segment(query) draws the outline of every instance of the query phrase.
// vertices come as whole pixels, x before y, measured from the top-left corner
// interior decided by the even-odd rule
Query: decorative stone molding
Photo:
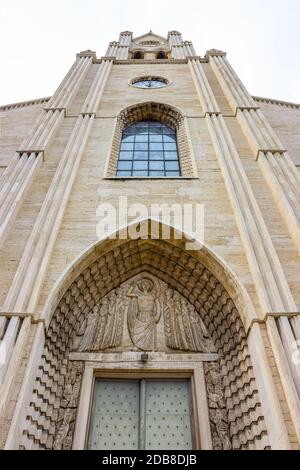
[[[274,99],[261,97],[253,96],[252,97],[256,102],[261,103],[259,102],[263,103],[275,105],[282,107],[285,107],[295,109],[300,109],[300,104],[285,101]]]
[[[118,65],[135,64],[139,65],[146,64],[175,64],[186,64],[188,60],[184,59],[154,59],[150,58],[152,59],[128,59],[120,60],[118,59],[114,61],[114,65]]]
[[[215,49],[211,49],[206,52],[205,56],[207,59],[211,56],[212,57],[226,57],[226,52],[219,50]]]
[[[191,142],[189,136],[188,123],[184,116],[176,109],[168,105],[156,102],[147,102],[131,106],[122,111],[116,118],[114,130],[105,176],[108,177],[115,177],[116,175],[119,153],[123,130],[136,122],[144,120],[153,120],[162,122],[177,130],[177,141],[182,177],[197,177],[197,172]]]
[[[96,52],[91,50],[86,50],[81,52],[76,55],[77,58],[88,57],[94,59],[96,59]]]
[[[23,448],[51,448],[51,435],[54,439],[57,422],[57,411],[61,406],[63,398],[63,388],[60,384],[64,382],[67,373],[68,355],[73,345],[74,339],[80,331],[80,327],[97,304],[114,289],[134,276],[146,272],[160,279],[192,304],[203,322],[220,356],[220,371],[227,413],[231,443],[233,448],[263,448],[269,446],[250,357],[247,344],[246,334],[239,315],[234,304],[222,286],[213,275],[190,254],[164,241],[154,240],[125,241],[121,246],[113,248],[84,270],[71,285],[62,297],[54,313],[46,334],[46,342],[40,369],[40,377],[35,385],[27,413],[28,417],[20,444]],[[30,418],[35,415],[35,422]]]
[[[177,59],[169,59],[145,61],[141,60],[137,61],[127,60],[115,60],[114,63],[116,65],[120,65],[128,63],[150,63],[156,64],[160,63],[175,64],[186,64],[189,59],[198,59],[202,63],[207,63],[208,60],[199,56],[188,56],[185,60]],[[48,103],[52,97],[39,98],[22,102],[14,103],[0,106],[0,111],[8,111],[18,109],[25,107]],[[281,107],[285,107],[295,109],[300,109],[300,104],[274,99],[254,96],[252,97],[255,101],[255,102],[268,104],[277,105]],[[101,63],[103,59],[95,59],[93,63]]]
[[[25,107],[38,105],[47,103],[50,101],[51,97],[47,97],[43,98],[39,98],[32,100],[25,101],[11,104],[4,105],[0,106],[0,112],[3,111],[9,111],[22,108]]]

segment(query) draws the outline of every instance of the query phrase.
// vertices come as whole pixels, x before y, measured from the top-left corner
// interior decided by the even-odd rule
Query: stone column
[[[62,82],[45,108],[40,114],[29,136],[22,144],[11,163],[6,170],[1,180],[0,195],[0,249],[2,248],[11,227],[25,199],[32,182],[43,161],[47,157],[46,153],[69,105],[77,92],[81,83],[90,67],[92,63],[95,53],[88,51],[77,55],[76,61]]]
[[[297,312],[297,308],[272,241],[259,208],[238,153],[216,101],[199,59],[190,58],[189,63],[214,147],[233,209],[245,252],[256,288],[263,314],[262,318],[257,318],[257,322],[266,321],[270,336],[273,340],[272,344],[278,368],[297,435],[300,443],[300,420],[299,383],[300,376],[299,367],[293,363],[290,352],[292,340],[297,338],[299,329],[292,328],[289,317]],[[274,406],[271,412],[271,417],[268,403],[262,399],[270,439],[273,448],[280,448],[285,441],[285,446],[289,447],[287,433],[285,439],[279,439],[277,430],[281,429],[283,420],[280,404],[277,396],[271,396]],[[258,371],[260,366],[257,362],[254,366]],[[265,392],[262,388],[261,397],[265,397]],[[253,356],[253,361],[259,361],[258,357]],[[268,364],[264,364],[265,368],[269,368]],[[283,356],[283,360],[278,359]]]
[[[4,304],[3,311],[10,312],[35,312],[49,263],[64,214],[85,146],[89,136],[109,73],[112,66],[113,60],[104,58],[99,67],[90,89],[61,158],[55,174],[32,231]],[[10,384],[0,383],[0,396],[9,396],[7,389],[13,381],[14,377],[18,370],[17,366],[22,356],[19,350],[11,348],[5,367],[8,367],[13,360],[15,365]],[[20,327],[20,319],[13,314],[7,325],[3,341],[12,343],[11,338],[16,338]],[[29,388],[30,383],[26,383]]]
[[[251,147],[254,156],[260,166],[263,174],[281,214],[286,223],[291,236],[300,252],[300,175],[287,152],[284,148],[257,104],[246,89],[227,60],[225,53],[218,51],[208,51],[206,55],[213,70],[224,92]]]

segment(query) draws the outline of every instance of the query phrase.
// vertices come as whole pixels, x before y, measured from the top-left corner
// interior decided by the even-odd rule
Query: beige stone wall
[[[300,134],[299,130],[300,126],[300,109],[296,109],[273,104],[260,102],[259,105],[283,144],[289,152],[291,157],[296,165],[300,168]]]
[[[158,65],[149,64],[133,65],[114,65],[103,95],[97,114],[98,117],[102,117],[116,115],[123,108],[137,103],[149,101],[161,102],[167,104],[177,107],[185,114],[189,116],[198,116],[203,114],[199,100],[187,64],[156,64]],[[171,85],[165,88],[154,90],[139,89],[128,85],[128,81],[141,76],[145,76],[153,74],[164,77],[171,81]]]
[[[105,89],[72,192],[53,254],[40,302],[40,309],[59,276],[86,248],[96,241],[96,210],[100,201],[117,203],[119,195],[127,195],[129,201],[148,203],[154,202],[179,203],[197,202],[205,205],[205,242],[225,260],[243,282],[259,310],[255,291],[235,220],[205,121],[202,117],[203,113],[189,69],[186,64],[140,64],[129,65],[114,65]],[[158,181],[144,182],[139,189],[135,181],[116,181],[103,179],[113,131],[114,117],[125,107],[146,101],[157,101],[175,106],[187,117],[199,178],[191,181]],[[30,233],[31,227],[36,218],[67,140],[99,66],[93,64],[69,109],[61,127],[50,148],[48,158],[42,166],[6,243],[6,249],[1,251],[0,306],[4,300]],[[300,277],[296,249],[272,200],[264,179],[235,118],[227,117],[226,121],[238,150],[271,234],[292,290],[299,305],[300,301],[299,287]],[[37,105],[3,112],[3,119],[0,143],[0,163],[4,166],[31,128],[42,106]],[[260,103],[263,110],[295,161],[300,158],[298,140],[297,127],[300,117],[300,111],[273,104]],[[171,80],[171,86],[158,90],[145,90],[132,87],[127,84],[132,78],[153,73]],[[202,64],[221,110],[225,116],[232,116],[232,110],[209,64]]]
[[[0,111],[0,168],[6,167],[16,151],[30,131],[43,106],[41,105],[35,105],[6,111]]]
[[[237,276],[250,295],[258,316],[261,312],[256,289],[249,267],[236,219],[225,184],[224,179],[195,85],[188,64],[181,63],[149,64],[136,64],[120,63],[113,65],[98,108],[77,173],[50,260],[38,305],[37,314],[41,313],[51,291],[64,271],[89,247],[97,242],[96,230],[97,220],[96,211],[99,203],[111,203],[117,205],[119,196],[128,196],[128,203],[142,203],[149,207],[153,203],[202,203],[205,209],[205,244],[219,256]],[[125,180],[105,178],[105,170],[109,156],[116,116],[126,107],[149,100],[175,106],[187,119],[198,174],[198,178],[159,181],[151,180]],[[33,183],[0,254],[0,308],[4,302],[33,227],[71,133],[100,65],[96,63],[91,66],[70,106],[47,152],[45,160],[35,176]],[[297,248],[275,203],[260,166],[255,158],[227,99],[210,65],[202,65],[230,133],[264,219],[296,303],[300,308],[300,266]],[[34,123],[43,105],[34,105],[22,108],[0,112],[0,176]],[[296,164],[300,166],[300,110],[272,104],[258,103]],[[270,365],[292,444],[296,448],[294,432],[269,343],[265,333],[265,344]],[[128,84],[131,79],[151,74],[165,77],[171,82],[170,86],[157,90],[136,89]],[[20,386],[29,351],[26,350],[9,410],[8,425]]]
[[[40,311],[55,282],[63,272],[87,247],[96,242],[96,210],[99,202],[109,202],[117,205],[119,196],[128,196],[128,202],[139,202],[147,205],[164,202],[168,204],[179,203],[199,203],[205,205],[205,243],[226,261],[243,282],[259,310],[257,298],[230,203],[204,119],[199,117],[203,114],[187,65],[160,65],[155,67],[155,74],[164,76],[173,82],[172,86],[159,90],[140,90],[127,85],[129,80],[138,76],[153,73],[153,65],[115,65],[109,78],[90,137],[88,141],[74,185],[50,264],[39,306]],[[187,116],[198,171],[199,179],[189,180],[143,181],[139,186],[136,180],[131,181],[107,180],[103,179],[106,161],[108,157],[114,122],[112,118],[125,107],[140,102],[152,100],[170,104],[177,107]]]
[[[275,204],[257,161],[255,159],[252,152],[243,135],[239,125],[235,118],[226,118],[226,122],[230,131],[242,161],[246,173],[270,234],[284,271],[293,295],[298,306],[300,307],[300,268],[299,257],[296,245],[291,238],[286,225],[279,212],[277,205]]]
[[[39,170],[28,194],[5,243],[3,250],[0,250],[0,305],[3,305],[4,300],[17,269],[19,263],[32,229],[50,185],[58,163],[59,158],[63,151],[74,124],[74,119],[69,118],[64,121],[54,140],[46,159]],[[23,111],[25,121],[17,122],[12,133],[13,126],[11,124],[11,138],[10,143],[11,147],[17,149],[20,142],[18,137],[18,133],[22,127],[21,122],[24,126],[23,129],[29,126],[26,119],[28,115],[30,116],[29,108],[25,108]],[[17,114],[18,118],[22,110],[6,112],[9,118],[13,122],[13,118],[9,115],[10,113]],[[38,112],[34,108],[31,123],[29,119],[31,127]]]

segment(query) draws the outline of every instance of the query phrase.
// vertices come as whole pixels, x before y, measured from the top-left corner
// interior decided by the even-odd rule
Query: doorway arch
[[[58,433],[63,425],[68,429],[65,441],[66,449],[71,447],[77,409],[76,405],[64,425],[65,411],[63,404],[69,371],[69,355],[74,338],[89,313],[102,298],[128,280],[141,273],[148,273],[163,282],[186,299],[196,310],[208,331],[220,358],[218,366],[221,381],[222,395],[227,422],[230,442],[233,449],[242,449],[269,448],[269,442],[248,346],[245,325],[251,321],[252,310],[251,303],[247,295],[228,266],[206,247],[196,252],[185,251],[185,240],[116,240],[106,239],[96,244],[79,257],[60,279],[49,298],[44,317],[47,326],[46,340],[37,378],[29,406],[29,410],[20,447],[48,449],[53,448]],[[212,411],[211,425],[214,447],[221,448],[220,435],[216,430],[216,422]],[[80,364],[73,374],[78,393],[82,371]],[[224,421],[219,425],[224,428]],[[214,382],[214,374],[210,379]]]

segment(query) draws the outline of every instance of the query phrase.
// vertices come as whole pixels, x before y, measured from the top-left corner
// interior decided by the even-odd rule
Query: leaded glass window
[[[181,176],[176,137],[176,131],[168,125],[155,121],[141,121],[128,127],[123,131],[117,171],[117,176],[122,177],[177,177]]]

